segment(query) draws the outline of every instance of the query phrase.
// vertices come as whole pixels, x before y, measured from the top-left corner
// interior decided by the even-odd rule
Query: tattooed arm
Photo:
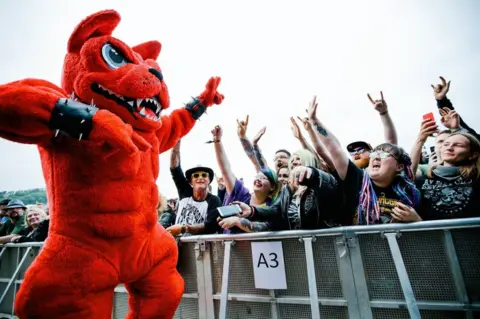
[[[266,222],[253,222],[245,218],[240,218],[239,223],[237,226],[241,229],[246,232],[258,232],[267,231],[271,230],[268,223]]]
[[[262,168],[260,164],[260,161],[257,159],[255,151],[253,146],[249,139],[245,136],[244,137],[240,137],[240,141],[245,152],[248,157],[254,166],[257,172]]]
[[[269,168],[269,167],[258,145],[259,144],[254,144],[253,149],[255,158],[258,163],[258,164],[261,169]]]
[[[336,137],[328,130],[324,124],[320,122],[316,115],[315,115],[309,119],[311,120],[315,130],[319,133],[318,136],[320,140],[330,154],[330,157],[332,160],[333,165],[339,176],[343,181],[346,177],[349,161],[349,159],[345,151],[344,152],[340,143]]]

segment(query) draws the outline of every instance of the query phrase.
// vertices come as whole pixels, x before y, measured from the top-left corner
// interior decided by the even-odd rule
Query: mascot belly
[[[174,239],[157,222],[158,189],[155,182],[159,173],[159,154],[168,150],[194,126],[196,120],[211,106],[222,102],[224,96],[216,91],[221,78],[210,78],[203,93],[181,109],[177,109],[167,116],[160,115],[170,104],[168,92],[161,70],[156,61],[161,49],[160,42],[152,41],[131,47],[110,35],[121,20],[118,12],[107,10],[89,16],[77,26],[69,40],[63,69],[62,88],[44,80],[25,79],[0,86],[0,136],[11,141],[38,145],[46,183],[51,215],[49,235],[42,250],[29,269],[16,297],[15,310],[19,318],[78,319],[90,318],[101,319],[111,318],[114,287],[123,282],[129,293],[129,312],[127,318],[172,318],[183,294],[184,283],[176,268],[178,253]]]

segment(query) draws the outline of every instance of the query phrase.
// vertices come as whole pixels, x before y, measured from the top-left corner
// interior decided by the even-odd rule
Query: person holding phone
[[[239,201],[251,205],[259,206],[263,207],[271,205],[273,201],[278,193],[279,185],[276,172],[268,168],[260,168],[255,177],[252,187],[252,192],[247,188],[242,181],[235,176],[232,169],[226,152],[222,142],[223,129],[218,125],[211,131],[213,138],[216,157],[219,168],[222,175],[226,191],[225,197],[223,203],[224,206]],[[224,229],[224,233],[247,231],[259,231],[268,229],[269,225],[265,223],[252,225],[242,225],[242,220],[236,216],[231,216],[219,220],[219,225]]]
[[[209,192],[208,188],[214,177],[214,173],[211,168],[200,166],[192,168],[186,171],[184,176],[180,163],[180,140],[174,147],[171,152],[170,166],[172,177],[175,183],[179,196],[175,224],[166,229],[174,236],[183,235],[211,234],[216,233],[221,229],[217,223],[218,212],[217,208],[221,206],[221,202],[219,198]]]

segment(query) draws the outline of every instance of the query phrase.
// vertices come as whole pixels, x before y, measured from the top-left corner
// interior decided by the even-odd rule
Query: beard
[[[368,167],[369,163],[369,158],[361,158],[357,160],[354,160],[354,164],[359,168],[364,169]]]

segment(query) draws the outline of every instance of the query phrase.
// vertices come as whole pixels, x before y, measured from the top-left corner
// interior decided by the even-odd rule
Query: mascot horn
[[[93,318],[104,319],[111,318],[114,287],[123,282],[129,293],[130,312],[126,318],[171,318],[179,304],[185,285],[176,268],[178,253],[174,238],[157,223],[158,190],[156,182],[159,172],[159,155],[172,147],[191,130],[197,120],[210,105],[222,103],[223,96],[216,91],[221,79],[214,77],[208,81],[205,91],[184,107],[176,110],[166,117],[160,115],[169,105],[169,95],[162,71],[156,61],[161,49],[160,42],[152,41],[130,47],[111,35],[120,20],[119,13],[108,9],[89,16],[78,25],[69,39],[64,65],[61,88],[47,81],[29,78],[0,86],[0,136],[11,141],[38,145],[51,213],[49,236],[39,255],[28,270],[16,298],[15,311],[20,318],[77,319]]]

